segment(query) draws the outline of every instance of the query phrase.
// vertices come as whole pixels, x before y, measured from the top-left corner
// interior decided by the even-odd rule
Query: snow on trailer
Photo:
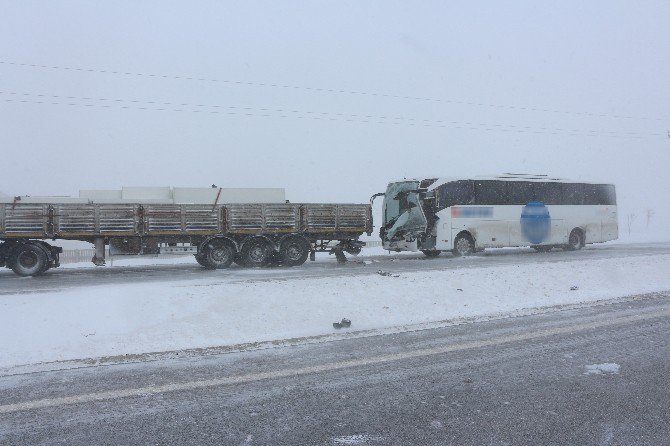
[[[61,248],[52,246],[45,241],[58,239],[87,241],[95,244],[96,252],[92,263],[105,265],[105,245],[114,254],[155,254],[168,251],[179,244],[191,247],[198,263],[209,269],[226,268],[233,262],[250,267],[264,266],[272,262],[292,266],[300,265],[316,252],[334,252],[339,260],[344,260],[344,252],[357,254],[365,243],[358,240],[363,233],[372,234],[372,213],[369,204],[294,203],[286,202],[283,189],[166,188],[127,188],[117,191],[81,191],[79,198],[63,197],[11,197],[0,194],[0,266],[5,266],[22,276],[38,275],[58,265]]]

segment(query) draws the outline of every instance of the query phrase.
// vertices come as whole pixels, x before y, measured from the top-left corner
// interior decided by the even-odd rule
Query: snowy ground
[[[205,277],[167,282],[127,283],[111,286],[89,286],[43,292],[0,294],[0,368],[9,368],[16,365],[94,357],[166,351],[201,347],[218,346],[338,333],[331,324],[345,317],[353,320],[348,332],[403,326],[409,329],[424,324],[460,318],[511,313],[518,310],[607,299],[639,293],[670,290],[670,254],[633,257],[513,264],[502,266],[477,267],[473,259],[453,259],[469,263],[468,268],[404,273],[383,276],[375,273],[353,276],[314,278],[295,277],[287,270],[282,278],[233,283]]]

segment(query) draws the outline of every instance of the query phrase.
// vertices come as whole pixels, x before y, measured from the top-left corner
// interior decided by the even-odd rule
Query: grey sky
[[[656,207],[658,220],[670,221],[668,169],[670,165],[670,38],[670,2],[492,2],[325,2],[311,1],[179,2],[1,1],[0,18],[0,158],[3,168],[0,190],[10,194],[75,194],[79,188],[118,188],[124,185],[251,186],[285,187],[292,201],[366,201],[370,194],[383,190],[389,180],[412,176],[493,174],[508,171],[542,173],[577,179],[616,182],[623,213]],[[136,73],[127,75],[12,65],[18,63]],[[168,76],[188,76],[218,81],[176,79]],[[178,109],[183,111],[140,110],[136,107]],[[310,87],[345,91],[341,93],[292,87]],[[35,104],[40,101],[78,105]],[[61,96],[46,99],[38,94]]]

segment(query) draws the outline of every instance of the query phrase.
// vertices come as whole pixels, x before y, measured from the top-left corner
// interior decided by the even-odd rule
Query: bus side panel
[[[435,224],[436,240],[436,244],[435,249],[445,251],[453,249],[452,230],[452,222],[450,209],[448,208],[435,213],[438,218]]]
[[[591,243],[603,241],[602,232],[602,218],[600,214],[600,210],[603,206],[591,205],[584,205],[580,206],[575,206],[568,225],[567,230],[568,235],[574,228],[582,228],[585,232],[585,243]]]
[[[606,241],[618,239],[618,222],[617,211],[616,207],[608,206],[603,210],[604,216],[601,221],[602,221],[602,241]]]
[[[472,209],[479,209],[477,213],[481,214],[479,218],[464,219],[469,231],[474,236],[477,248],[483,248],[504,247],[510,245],[510,237],[509,224],[510,220],[513,216],[515,206],[471,206]]]

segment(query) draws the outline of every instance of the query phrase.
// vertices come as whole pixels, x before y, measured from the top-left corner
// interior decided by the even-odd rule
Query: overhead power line
[[[260,87],[278,88],[289,90],[300,90],[323,93],[343,94],[419,101],[481,107],[492,109],[539,112],[587,117],[653,121],[666,121],[667,118],[621,115],[617,114],[564,110],[533,106],[510,105],[442,98],[436,98],[344,89],[340,89],[294,85],[278,83],[247,81],[211,78],[196,76],[165,74],[145,73],[120,70],[113,70],[27,63],[23,63],[5,60],[0,60],[1,65],[58,70],[77,72],[107,74],[156,79],[168,79],[194,81]]]
[[[659,133],[624,132],[524,126],[509,124],[487,123],[413,118],[401,116],[390,116],[299,110],[288,108],[236,106],[230,105],[196,104],[128,99],[51,95],[36,93],[5,91],[0,91],[0,95],[10,96],[3,102],[12,103],[90,107],[109,109],[128,109],[150,111],[197,113],[255,117],[307,119],[325,121],[337,121],[367,124],[379,124],[462,129],[542,134],[559,134],[614,137],[619,138],[640,138],[666,135]]]

